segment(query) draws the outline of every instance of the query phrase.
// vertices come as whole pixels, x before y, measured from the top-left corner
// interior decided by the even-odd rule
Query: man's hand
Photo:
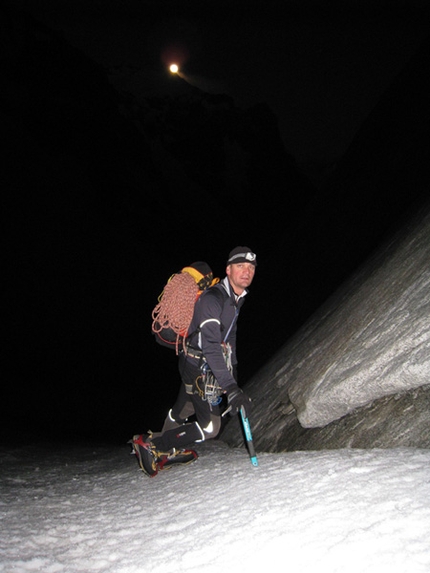
[[[243,405],[247,414],[249,413],[251,400],[238,386],[228,392],[227,398],[228,406],[226,413],[229,412],[231,416],[235,415],[241,408]]]

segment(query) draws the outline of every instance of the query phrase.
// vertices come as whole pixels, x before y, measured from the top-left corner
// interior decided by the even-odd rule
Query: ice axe
[[[256,455],[255,449],[253,444],[253,440],[250,425],[249,420],[246,414],[245,407],[241,406],[240,410],[240,414],[245,435],[246,442],[251,461],[252,465],[256,467],[258,466],[258,461]]]

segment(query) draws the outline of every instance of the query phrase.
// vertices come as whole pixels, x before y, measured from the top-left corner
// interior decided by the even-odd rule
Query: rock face
[[[430,205],[422,210],[394,238],[381,247],[371,259],[331,297],[276,355],[268,366],[263,367],[247,385],[246,390],[255,400],[253,415],[256,445],[263,450],[314,449],[344,447],[386,447],[403,446],[430,447],[430,277]],[[239,437],[233,424],[225,429],[222,437],[233,444]]]
[[[391,230],[382,244],[307,321],[297,332],[247,384],[246,389],[255,400],[253,420],[257,448],[274,451],[289,449],[317,449],[335,447],[381,447],[410,446],[429,447],[430,313],[430,222],[428,200],[430,177],[428,162],[425,157],[430,152],[430,83],[425,70],[430,59],[430,44],[427,40],[376,106],[316,201],[320,203],[317,213],[328,213],[318,221],[316,217],[310,220],[316,236],[322,239],[314,249],[320,252],[320,260],[310,269],[308,256],[295,266],[299,274],[318,280],[322,269],[332,257],[346,261],[342,253],[353,235],[359,233],[364,243],[369,239],[364,225],[359,231],[353,212],[359,212],[370,221],[400,206],[395,190],[400,188],[422,190],[422,202],[409,212],[410,218],[401,231]],[[223,438],[233,444],[243,440],[237,424],[233,422],[224,429]],[[344,241],[329,240],[336,216],[343,218]],[[348,204],[343,197],[353,194]],[[305,280],[302,296],[307,296]],[[372,205],[371,196],[379,197]]]
[[[429,418],[430,396],[430,384],[415,390],[379,399],[324,427],[308,429],[301,426],[291,404],[287,405],[278,400],[273,411],[268,413],[265,420],[257,418],[254,412],[251,421],[254,441],[257,451],[269,451],[273,452],[349,448],[380,448],[413,447],[426,448],[430,447],[430,422]],[[242,431],[237,420],[230,420],[221,437],[232,446],[243,445]]]
[[[286,449],[315,449],[352,446],[357,447],[430,446],[428,413],[430,358],[430,223],[428,203],[398,232],[392,229],[385,243],[369,257],[359,271],[355,271],[251,380],[246,388],[255,400],[253,419],[256,445],[261,449],[275,451]],[[397,188],[421,189],[423,198],[428,197],[430,177],[426,156],[429,152],[430,131],[429,82],[426,70],[430,57],[430,44],[428,40],[395,81],[372,112],[317,200],[320,204],[315,212],[327,214],[320,219],[310,218],[310,225],[322,241],[313,248],[322,255],[310,271],[307,258],[295,267],[298,273],[318,280],[323,267],[335,252],[338,261],[348,261],[342,252],[353,234],[360,233],[364,244],[368,239],[365,225],[359,231],[351,212],[357,210],[370,221],[400,206],[391,191]],[[343,217],[344,242],[329,240],[335,217]],[[242,439],[234,421],[224,429],[223,438],[233,444]],[[352,193],[352,201],[347,205],[342,197]],[[371,196],[379,198],[372,203]]]
[[[287,347],[284,355],[288,357],[278,383],[287,387],[289,396],[296,408],[299,420],[304,427],[324,426],[357,408],[383,396],[417,388],[428,383],[430,370],[430,216],[426,215],[406,237],[400,237],[379,251],[377,255],[321,308]]]
[[[430,111],[430,79],[426,71],[430,65],[430,38],[428,38],[384,93],[354,138],[346,154],[337,164],[307,209],[303,209],[293,223],[284,225],[284,233],[273,249],[263,253],[265,267],[261,266],[252,287],[252,305],[263,309],[264,323],[258,323],[258,332],[270,331],[272,353],[266,357],[269,361],[274,353],[319,307],[373,252],[375,247],[400,228],[419,202],[428,197],[430,184]],[[256,335],[252,361],[262,354],[261,336]],[[254,292],[267,291],[267,281],[272,281],[269,294],[254,302]],[[274,269],[276,276],[260,277],[265,268]]]

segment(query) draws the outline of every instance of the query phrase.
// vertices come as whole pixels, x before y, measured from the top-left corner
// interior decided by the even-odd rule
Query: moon
[[[175,64],[170,65],[170,69],[169,67],[171,73],[178,73],[179,69],[177,65]]]

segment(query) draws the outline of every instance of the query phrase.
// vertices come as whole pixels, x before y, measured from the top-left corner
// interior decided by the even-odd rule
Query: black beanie
[[[257,267],[257,263],[256,256],[250,248],[245,246],[238,246],[232,250],[229,254],[228,258],[227,265],[239,263],[244,262],[248,262]]]

